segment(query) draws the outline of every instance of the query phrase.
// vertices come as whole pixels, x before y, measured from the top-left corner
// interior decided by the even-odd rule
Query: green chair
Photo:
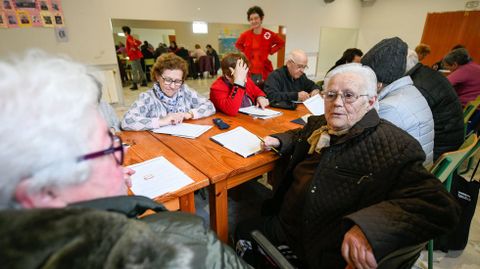
[[[431,172],[433,174],[442,182],[447,190],[450,191],[452,183],[454,173],[456,173],[459,166],[467,159],[475,153],[480,145],[476,134],[470,134],[460,148],[456,151],[449,152],[442,154],[432,167]],[[428,244],[428,268],[431,269],[433,268],[433,240],[430,240]]]
[[[464,129],[464,135],[467,135],[466,132],[468,124],[469,121],[471,117],[477,109],[480,104],[480,94],[475,100],[468,102],[463,111]]]

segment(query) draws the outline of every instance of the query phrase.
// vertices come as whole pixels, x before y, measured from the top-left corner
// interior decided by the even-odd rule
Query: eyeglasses
[[[112,141],[112,143],[110,147],[104,150],[96,152],[91,153],[77,157],[77,162],[98,158],[106,155],[113,154],[115,160],[118,165],[122,165],[123,164],[124,156],[124,151],[123,144],[121,138],[117,136],[112,134],[109,131],[109,135]]]
[[[289,60],[294,64],[296,65],[294,66],[298,69],[304,69],[302,70],[308,69],[308,65],[304,65],[298,64],[292,59]]]
[[[325,91],[327,92],[322,92],[321,95],[327,102],[332,102],[336,100],[338,96],[340,96],[344,103],[348,103],[349,104],[353,103],[359,98],[363,96],[368,96],[367,94],[359,95],[357,95],[349,91],[341,92],[341,93],[334,91]]]
[[[174,80],[170,78],[166,78],[162,75],[160,75],[166,85],[171,85],[173,83],[174,86],[179,86],[183,84],[185,82],[182,80]]]

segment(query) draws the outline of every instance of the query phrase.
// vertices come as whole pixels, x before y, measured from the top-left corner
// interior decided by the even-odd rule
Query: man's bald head
[[[286,63],[287,68],[291,77],[295,79],[299,78],[304,74],[304,70],[307,68],[308,60],[306,53],[303,50],[297,49],[291,51],[288,55]]]

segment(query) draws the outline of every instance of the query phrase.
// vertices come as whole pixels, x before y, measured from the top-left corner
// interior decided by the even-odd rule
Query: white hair
[[[406,68],[405,73],[407,73],[419,62],[417,53],[413,50],[412,49],[408,49],[408,51],[406,61]]]
[[[8,61],[0,61],[0,159],[2,178],[0,182],[0,208],[13,207],[18,206],[15,200],[15,189],[22,179],[29,179],[28,192],[33,193],[49,186],[62,187],[82,182],[88,179],[90,171],[90,165],[86,162],[77,163],[76,158],[81,155],[88,153],[91,146],[89,136],[94,130],[97,124],[96,120],[98,88],[86,66],[36,50],[28,51],[25,56],[13,58]]]
[[[357,74],[364,79],[363,84],[363,89],[367,93],[369,97],[373,97],[377,95],[377,79],[374,71],[370,67],[363,65],[359,63],[350,63],[344,64],[339,66],[328,72],[324,80],[323,89],[325,89],[328,85],[330,80],[336,75],[346,73],[352,73]]]
[[[285,62],[287,62],[291,60],[296,61],[297,56],[302,56],[308,59],[306,54],[303,50],[299,49],[294,49],[288,54]]]

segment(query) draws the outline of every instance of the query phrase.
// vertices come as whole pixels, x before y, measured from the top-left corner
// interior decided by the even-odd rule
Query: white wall
[[[381,40],[385,38],[397,36],[403,40],[412,48],[419,44],[421,39],[427,13],[464,10],[466,0],[378,0],[370,7],[362,7],[358,46],[364,53]]]

